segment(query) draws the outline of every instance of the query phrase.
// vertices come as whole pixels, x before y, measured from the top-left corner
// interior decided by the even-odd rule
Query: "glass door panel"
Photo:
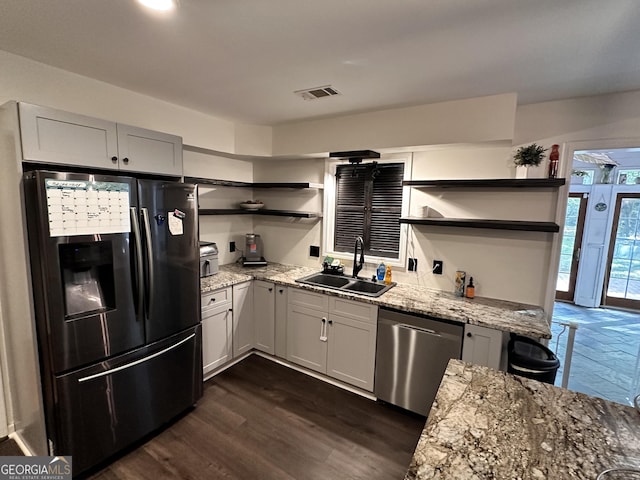
[[[640,309],[640,193],[619,193],[617,197],[608,260],[605,304],[612,306]]]
[[[581,193],[571,193],[568,199],[561,250],[556,290],[556,299],[572,301],[574,296],[580,250],[581,246],[587,199],[585,194]]]

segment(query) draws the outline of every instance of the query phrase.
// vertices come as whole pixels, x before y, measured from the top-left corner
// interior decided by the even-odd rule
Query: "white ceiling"
[[[0,0],[0,49],[223,118],[265,125],[343,114],[511,92],[518,92],[519,104],[640,88],[640,2],[631,0],[180,0],[180,6],[170,18],[148,14],[133,0]],[[341,95],[307,102],[294,95],[292,91],[331,84]]]

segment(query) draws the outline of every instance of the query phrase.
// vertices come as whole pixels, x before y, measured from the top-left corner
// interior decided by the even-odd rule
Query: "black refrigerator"
[[[31,171],[24,175],[24,185],[37,333],[50,455],[72,455],[74,474],[83,472],[157,429],[195,404],[202,394],[202,371],[200,315],[197,186],[183,183],[106,175],[61,172]]]

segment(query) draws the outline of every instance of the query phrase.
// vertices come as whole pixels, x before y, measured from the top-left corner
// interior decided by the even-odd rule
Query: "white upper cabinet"
[[[27,161],[78,165],[101,168],[117,168],[118,158],[117,132],[115,123],[80,115],[24,103],[20,102],[19,107],[20,125],[23,153],[23,159]]]
[[[150,130],[121,124],[117,124],[118,154],[119,152],[120,171],[147,172],[163,175],[181,176],[183,171],[182,166],[182,142],[180,137]]]
[[[141,172],[161,175],[182,176],[182,141],[180,137],[58,110],[19,102],[19,109],[21,136],[24,161],[69,165],[106,169],[114,169],[129,172]]]

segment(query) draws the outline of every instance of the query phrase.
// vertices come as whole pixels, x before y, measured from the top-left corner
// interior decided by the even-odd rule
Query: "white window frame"
[[[336,169],[338,165],[345,165],[345,160],[326,159],[325,164],[324,189],[323,228],[323,256],[330,256],[336,259],[353,261],[353,252],[337,252],[334,247],[335,227]],[[381,261],[388,265],[396,267],[405,268],[407,255],[408,231],[408,224],[400,224],[399,259],[377,256],[365,255],[365,264],[378,265]],[[397,154],[385,154],[375,161],[381,164],[386,163],[404,163],[403,180],[411,180],[412,164],[413,157],[411,153],[399,153]],[[405,217],[409,215],[410,187],[403,186],[401,217]],[[362,163],[370,163],[369,160]]]

